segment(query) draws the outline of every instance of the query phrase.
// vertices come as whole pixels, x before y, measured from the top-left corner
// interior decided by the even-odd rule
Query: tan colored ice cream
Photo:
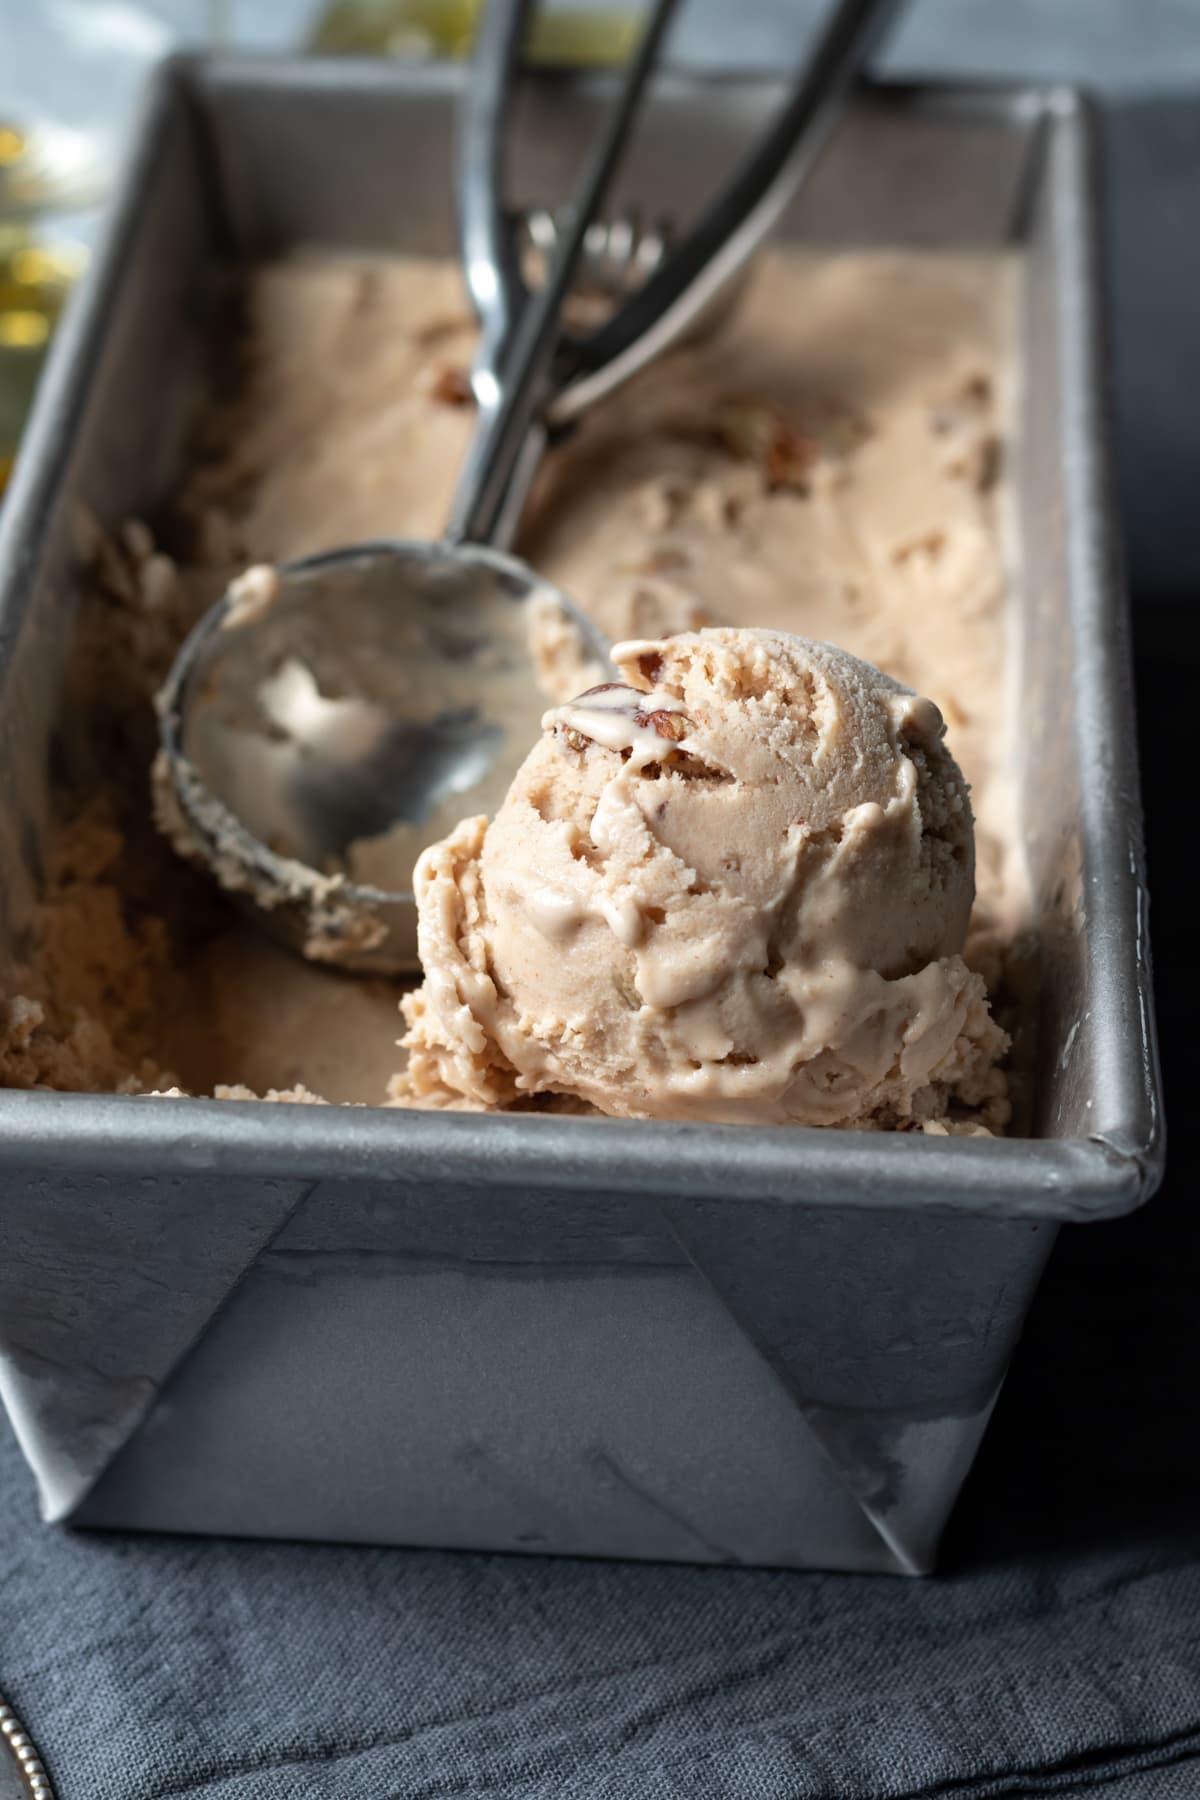
[[[490,1108],[538,1091],[570,1094],[609,1114],[784,1124],[890,1126],[946,1115],[957,1096],[985,1101],[1004,1035],[989,1017],[984,983],[961,960],[974,893],[973,827],[965,782],[946,746],[938,708],[845,652],[779,631],[722,628],[618,646],[614,657],[627,685],[602,686],[553,711],[493,823],[472,818],[420,859],[416,876],[425,985],[404,1001],[410,1059],[403,1087],[414,1100],[452,1094]]]
[[[138,520],[81,533],[77,631],[62,712],[61,765],[37,906],[8,895],[14,923],[11,960],[0,967],[0,1082],[86,1091],[283,1092],[378,1105],[413,1094],[401,1066],[397,982],[355,980],[286,955],[175,856],[152,826],[146,794],[157,737],[152,698],[194,619],[245,569],[362,538],[438,535],[473,425],[466,380],[476,335],[456,264],[428,259],[299,258],[253,270],[219,319],[188,456],[150,530]],[[1004,1009],[1026,900],[1010,773],[1019,699],[1006,692],[1008,598],[1015,550],[1005,529],[1018,268],[1009,253],[785,250],[767,251],[722,325],[646,370],[547,455],[517,549],[615,639],[745,623],[835,642],[932,698],[944,713],[976,810],[977,894],[965,957]],[[584,1108],[586,1102],[536,1094],[516,1105]],[[960,1120],[996,1121],[995,1097],[980,1078],[986,1105]],[[266,603],[269,584],[252,577],[245,602]],[[951,1096],[950,1119],[970,1085],[965,1076]]]

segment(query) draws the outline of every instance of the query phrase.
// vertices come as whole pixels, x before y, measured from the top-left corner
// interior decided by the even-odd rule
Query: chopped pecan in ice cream
[[[758,467],[768,492],[788,487],[800,492],[807,491],[809,473],[818,453],[817,446],[773,405],[763,401],[741,397],[725,397],[698,417],[682,420],[677,427],[681,435],[696,437],[700,442],[713,443],[738,460],[749,462]]]

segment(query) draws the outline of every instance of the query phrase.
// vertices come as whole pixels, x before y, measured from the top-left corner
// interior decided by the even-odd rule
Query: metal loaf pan
[[[1023,399],[1015,452],[1021,530],[1018,756],[1041,955],[1032,1136],[1000,1142],[530,1117],[482,1117],[24,1093],[0,1094],[0,1389],[38,1480],[46,1517],[85,1525],[887,1571],[926,1571],[989,1414],[1058,1223],[1122,1214],[1153,1190],[1161,1156],[1125,609],[1112,548],[1090,118],[1075,95],[1055,92],[882,91],[860,102],[782,230],[818,243],[983,244],[1016,238],[1026,250]],[[36,880],[74,592],[68,522],[74,495],[109,521],[152,511],[174,476],[210,273],[216,264],[309,244],[452,252],[451,131],[458,73],[356,64],[200,60],[167,64],[151,94],[105,248],[57,343],[1,527],[3,929],[17,940]],[[664,81],[625,183],[650,211],[685,211],[726,169],[779,93],[772,81]],[[515,170],[521,198],[546,202],[562,192],[603,83],[543,81],[528,100]]]

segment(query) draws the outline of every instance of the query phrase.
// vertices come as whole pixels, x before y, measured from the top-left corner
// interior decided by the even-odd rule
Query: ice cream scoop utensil
[[[162,750],[155,775],[158,816],[179,848],[212,868],[224,887],[253,904],[276,936],[313,958],[386,973],[418,966],[410,866],[388,887],[347,880],[342,870],[354,843],[385,838],[395,826],[417,827],[447,794],[469,794],[502,758],[511,774],[527,749],[527,730],[510,732],[513,685],[537,686],[528,630],[550,610],[575,629],[584,660],[606,673],[606,644],[566,597],[495,545],[506,538],[506,495],[522,463],[522,489],[533,465],[526,439],[559,334],[559,314],[677,0],[656,0],[620,92],[585,166],[542,288],[530,296],[516,271],[513,226],[498,201],[502,144],[515,64],[529,8],[527,0],[487,8],[462,133],[460,213],[464,267],[483,329],[473,377],[478,418],[443,543],[378,542],[305,558],[235,584],[186,639],[160,697]],[[388,660],[405,662],[404,705],[389,705]]]
[[[746,260],[813,159],[809,130],[822,136],[896,0],[842,0],[779,122],[680,246],[598,329],[582,337],[565,330],[561,318],[677,0],[657,0],[567,208],[559,210],[546,280],[530,293],[521,273],[516,218],[503,206],[503,150],[529,0],[493,0],[485,12],[460,137],[460,232],[465,275],[482,327],[472,382],[478,417],[440,542],[376,541],[307,557],[237,582],[188,635],[160,695],[161,749],[156,770],[157,815],[179,849],[209,868],[227,890],[251,904],[274,935],[313,959],[389,973],[418,966],[410,856],[379,886],[349,878],[355,845],[396,840],[407,845],[447,798],[461,796],[461,813],[480,811],[481,782],[516,771],[528,734],[513,729],[512,693],[536,687],[530,633],[535,623],[575,632],[580,662],[604,665],[608,646],[567,597],[506,550],[553,421],[572,419],[686,332]]]
[[[631,205],[611,220],[593,220],[585,236],[579,280],[580,286],[612,301],[623,298],[662,265],[673,238],[671,219],[659,216],[644,224],[641,210]],[[524,233],[532,247],[548,260],[552,254],[559,237],[559,222],[553,209],[539,207],[528,209],[523,220]]]

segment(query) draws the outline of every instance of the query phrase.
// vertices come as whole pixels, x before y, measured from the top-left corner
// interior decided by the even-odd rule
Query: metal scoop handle
[[[485,29],[474,71],[481,85],[472,94],[465,132],[463,234],[468,286],[483,314],[486,350],[475,369],[473,383],[480,412],[453,502],[446,534],[451,542],[495,542],[523,495],[542,445],[528,443],[532,422],[545,403],[548,370],[562,341],[561,312],[581,258],[588,229],[600,210],[633,123],[637,107],[678,0],[655,0],[615,104],[586,160],[573,197],[563,215],[554,254],[544,283],[513,318],[517,290],[525,291],[515,264],[515,244],[500,202],[501,155],[500,132],[506,120],[513,73],[529,9],[528,0],[493,1],[485,16]],[[482,164],[488,185],[486,197],[478,192],[477,179]],[[519,468],[526,480],[514,480]]]
[[[484,7],[457,133],[458,230],[463,273],[481,328],[473,375],[474,396],[481,409],[495,408],[499,398],[496,374],[515,321],[529,297],[521,274],[512,220],[504,208],[505,160],[512,99],[532,7],[531,0],[492,0]]]
[[[623,383],[685,334],[723,289],[734,280],[774,226],[816,162],[839,119],[851,89],[904,0],[838,0],[799,74],[793,92],[763,137],[663,264],[588,338],[573,341],[574,375],[547,408],[551,424],[564,425]]]
[[[448,539],[508,544],[548,438],[547,426],[567,424],[680,339],[745,266],[817,160],[852,85],[903,0],[838,0],[798,77],[793,94],[764,137],[705,211],[683,242],[603,326],[584,338],[565,333],[560,316],[588,235],[607,191],[676,0],[657,0],[616,102],[563,217],[546,283],[531,297],[521,275],[512,218],[503,209],[504,153],[513,91],[531,0],[490,0],[482,22],[462,126],[459,184],[460,238],[466,281],[483,328],[472,383],[480,412],[452,505]]]

